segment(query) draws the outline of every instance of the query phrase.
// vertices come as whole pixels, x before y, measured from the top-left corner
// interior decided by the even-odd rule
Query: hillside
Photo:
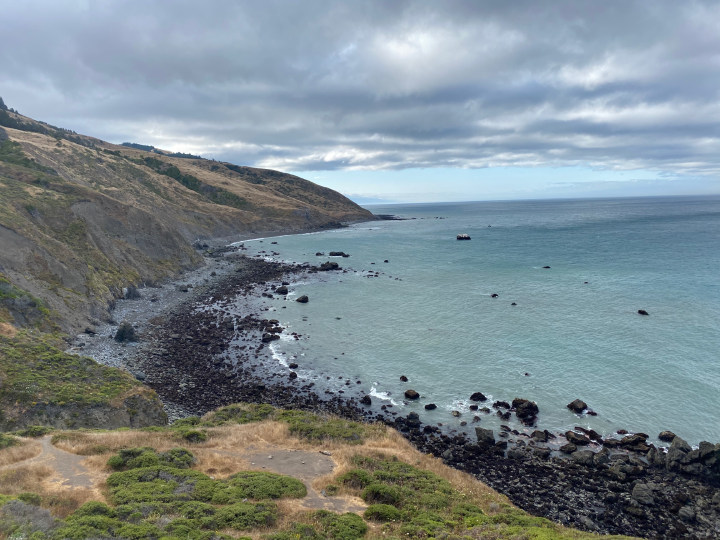
[[[288,232],[337,227],[341,222],[374,219],[370,213],[340,194],[293,175],[201,159],[195,159],[115,145],[27,118],[5,108],[0,111],[0,214],[0,324],[24,327],[41,325],[76,334],[95,320],[105,320],[113,300],[121,295],[123,287],[160,280],[202,264],[202,259],[191,246],[195,240],[255,233]]]

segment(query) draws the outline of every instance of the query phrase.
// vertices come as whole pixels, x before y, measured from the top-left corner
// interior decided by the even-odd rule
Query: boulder
[[[338,263],[333,261],[329,261],[320,265],[319,270],[322,271],[326,271],[339,270],[340,268]]]
[[[425,410],[435,410],[437,407],[437,405],[433,403],[429,403],[431,404],[427,404],[424,406]]]
[[[493,430],[480,427],[475,427],[476,436],[477,436],[478,443],[483,443],[489,445],[494,445],[495,443],[494,433]]]
[[[590,467],[594,465],[594,457],[595,453],[590,450],[577,450],[570,455],[571,459],[577,463],[586,466]]]
[[[297,369],[299,367],[297,363],[290,363],[288,367],[291,369]]]
[[[539,411],[539,409],[536,403],[522,398],[515,398],[512,403],[512,405],[515,410],[516,415],[524,424],[529,425],[533,424]]]
[[[289,378],[292,380],[297,379],[298,376],[296,372],[292,371],[291,371],[289,375]]]
[[[366,395],[360,399],[360,403],[364,405],[370,406],[372,403],[370,396]]]
[[[666,464],[667,468],[673,470],[679,468],[681,462],[692,450],[689,444],[677,435],[673,440],[666,457]]]
[[[403,382],[408,382],[408,378],[406,376],[402,375],[401,374],[400,379]]]
[[[499,295],[495,293],[494,293],[492,294],[491,295],[492,298],[497,298]]]
[[[316,254],[314,255],[319,256],[324,256],[324,253],[320,252],[316,252]]]
[[[666,442],[672,442],[673,440],[676,436],[673,432],[669,431],[665,430],[667,431],[662,431],[658,436],[659,440]]]
[[[331,251],[330,253],[329,251],[329,256],[333,257],[338,256],[345,257],[349,257],[349,255],[341,251]]]
[[[263,333],[261,341],[264,343],[268,343],[275,340],[279,340],[280,336],[276,334],[270,333]]]
[[[146,374],[144,373],[145,372],[139,371],[133,374],[135,378],[139,381],[144,381],[146,378]]]
[[[595,454],[594,458],[594,462],[595,466],[604,465],[608,464],[610,460],[610,453],[607,448],[603,447],[600,451]]]
[[[662,450],[655,448],[651,448],[647,455],[648,462],[652,465],[660,467],[664,467],[666,464],[666,454]]]
[[[590,439],[583,435],[578,434],[572,431],[568,431],[564,434],[568,442],[574,444],[578,446],[585,446],[590,444]]]
[[[535,430],[531,435],[532,439],[538,442],[547,442],[548,438],[546,432],[544,431],[539,430]]]
[[[497,409],[502,408],[506,409],[510,409],[511,405],[507,402],[503,401],[497,401],[493,403],[493,407]]]
[[[568,404],[567,408],[578,414],[580,414],[588,408],[587,404],[583,401],[579,399],[575,399],[575,400]]]
[[[483,394],[480,392],[476,392],[471,395],[469,399],[472,401],[486,401],[487,397]]]
[[[287,295],[288,293],[288,287],[283,285],[275,289],[275,293],[278,294],[283,295]]]
[[[301,295],[296,301],[296,302],[303,303],[308,303],[309,299],[307,295]]]
[[[548,448],[541,447],[537,447],[533,449],[533,454],[537,457],[544,460],[549,459],[551,454],[551,450]]]
[[[559,452],[560,451],[566,454],[571,454],[578,450],[576,445],[571,443],[567,443],[559,448]]]
[[[639,309],[638,312],[638,314],[648,316],[646,315],[650,315],[649,314],[646,310],[642,309]]]
[[[119,342],[133,342],[137,341],[137,337],[134,328],[129,322],[125,321],[120,324],[120,325],[114,337],[115,340]]]
[[[460,417],[461,415],[460,411],[454,410],[450,412],[451,413],[453,417]]]
[[[632,490],[632,498],[641,504],[646,505],[654,505],[655,501],[652,488],[649,484],[641,483],[636,483]]]
[[[419,399],[420,396],[418,392],[412,389],[409,389],[404,392],[404,394],[407,399],[414,400]]]

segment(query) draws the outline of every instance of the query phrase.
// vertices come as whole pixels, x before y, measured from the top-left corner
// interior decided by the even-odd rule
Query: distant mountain
[[[372,214],[337,192],[290,174],[206,160],[187,154],[171,154],[138,144],[115,145],[22,116],[0,102],[0,221],[0,279],[43,303],[60,329],[68,332],[82,330],[90,318],[106,319],[109,306],[125,286],[158,280],[202,264],[202,258],[191,245],[195,240],[231,236],[244,233],[292,232],[338,227],[342,222],[374,219]],[[48,318],[36,316],[15,302],[4,301],[0,293],[0,323],[23,326]]]

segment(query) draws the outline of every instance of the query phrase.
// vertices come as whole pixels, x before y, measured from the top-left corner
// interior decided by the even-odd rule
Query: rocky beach
[[[117,303],[114,324],[95,328],[76,339],[77,350],[101,362],[122,366],[159,394],[171,420],[203,413],[234,402],[268,403],[281,407],[315,411],[368,422],[383,422],[399,429],[420,451],[440,457],[449,465],[469,473],[510,498],[513,503],[532,514],[584,530],[662,539],[683,538],[711,539],[720,535],[720,445],[701,443],[696,449],[669,431],[660,435],[667,447],[652,445],[649,434],[618,432],[607,438],[580,426],[563,434],[542,430],[542,413],[529,396],[489,402],[480,390],[470,397],[472,415],[456,429],[424,422],[418,413],[403,415],[370,396],[366,386],[342,373],[331,374],[345,382],[343,391],[333,391],[318,377],[298,376],[298,364],[282,365],[274,356],[269,345],[280,338],[302,340],[308,337],[280,326],[277,314],[283,303],[301,300],[290,294],[302,283],[328,275],[355,271],[335,265],[285,264],[271,258],[277,251],[249,258],[242,247],[210,247],[201,244],[194,246],[206,260],[206,266],[162,287],[133,290]],[[522,430],[504,425],[499,432],[479,427],[483,417],[490,415],[520,421]],[[114,340],[122,322],[133,329],[132,341]],[[568,405],[580,418],[592,412],[578,399]],[[409,387],[405,399],[417,397]]]

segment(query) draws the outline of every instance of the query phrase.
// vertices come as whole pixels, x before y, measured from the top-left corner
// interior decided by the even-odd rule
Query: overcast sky
[[[40,1],[0,2],[0,97],[23,114],[116,143],[132,141],[242,164],[293,172],[364,201],[417,201],[584,196],[720,193],[720,1],[494,1],[314,0],[210,1]]]

